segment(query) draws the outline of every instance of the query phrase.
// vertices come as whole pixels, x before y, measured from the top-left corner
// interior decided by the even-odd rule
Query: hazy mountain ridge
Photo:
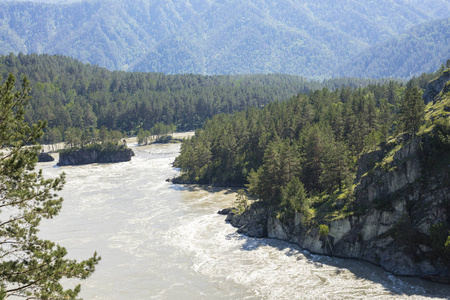
[[[419,8],[425,6],[398,0],[385,0],[373,2],[341,1],[322,1],[317,3],[309,0],[295,2],[283,0],[277,2],[267,1],[224,1],[172,0],[134,1],[128,4],[118,0],[104,1],[86,1],[67,4],[19,3],[0,1],[0,29],[1,53],[6,55],[10,52],[62,54],[112,69],[174,73],[226,74],[239,73],[285,73],[309,76],[332,76],[336,66],[370,47],[389,40],[411,27],[433,20],[436,16]],[[438,1],[437,5],[444,7],[450,6],[446,1]],[[412,72],[408,70],[397,76],[406,77]]]
[[[450,4],[448,0],[422,1],[424,0],[406,0],[407,3],[420,10],[427,12],[428,14],[438,18],[445,18],[449,16],[450,14]]]
[[[450,36],[444,32],[449,32],[450,24],[450,18],[447,18],[416,26],[404,33],[378,45],[372,47],[352,58],[350,61],[338,68],[337,74],[348,76],[363,77],[410,77],[425,72],[432,72],[438,66],[445,61],[450,58]]]

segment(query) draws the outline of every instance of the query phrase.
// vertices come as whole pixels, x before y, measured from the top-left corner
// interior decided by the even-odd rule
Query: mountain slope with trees
[[[408,28],[434,20],[440,16],[439,11],[445,11],[450,5],[440,0],[440,10],[429,9],[431,1],[425,1],[421,4],[413,1],[389,0],[363,2],[354,0],[344,2],[338,1],[253,1],[193,1],[181,0],[159,1],[132,1],[109,0],[75,2],[68,4],[56,4],[25,2],[0,2],[0,28],[1,54],[12,52],[62,54],[111,69],[150,72],[217,74],[258,73],[283,73],[322,77],[335,76],[334,69],[340,62],[349,60],[360,52],[384,42],[401,34]],[[433,66],[437,68],[436,61],[430,58],[423,61],[417,69],[402,69],[398,76],[402,77],[417,75]],[[435,46],[426,44],[410,53],[403,53],[405,59],[429,52],[436,50]],[[394,72],[382,75],[375,72],[375,76],[397,76]]]
[[[338,68],[337,74],[358,77],[392,77],[396,78],[417,76],[421,72],[433,72],[439,64],[447,59],[450,55],[450,18],[446,18],[413,27],[404,33],[378,45],[374,46],[352,58],[349,62]]]
[[[250,106],[262,107],[273,101],[281,101],[301,92],[306,92],[327,87],[333,90],[343,85],[358,87],[381,81],[348,78],[323,81],[311,81],[299,76],[275,74],[267,75],[233,75],[209,76],[188,74],[184,75],[167,75],[159,73],[151,73],[112,71],[96,66],[87,65],[68,57],[45,55],[9,55],[0,57],[0,77],[5,78],[11,73],[20,78],[26,75],[32,86],[31,94],[32,98],[26,120],[31,123],[46,119],[49,123],[42,142],[53,143],[63,140],[72,141],[76,144],[83,144],[82,138],[87,141],[92,138],[103,134],[102,128],[135,135],[141,130],[156,130],[155,135],[160,135],[160,123],[167,125],[173,124],[180,130],[188,130],[198,128],[208,119],[219,113],[229,113],[243,110]]]

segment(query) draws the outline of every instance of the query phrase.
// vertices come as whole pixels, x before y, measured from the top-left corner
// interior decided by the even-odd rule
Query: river
[[[365,262],[314,255],[294,245],[277,240],[249,238],[235,233],[235,229],[224,222],[225,217],[215,213],[220,209],[231,205],[235,196],[234,191],[196,186],[175,185],[165,181],[179,172],[170,165],[181,149],[179,144],[169,144],[140,147],[132,146],[136,155],[131,162],[115,164],[91,165],[71,167],[56,167],[55,162],[38,164],[46,177],[55,177],[63,171],[67,174],[67,182],[60,194],[65,199],[61,213],[53,219],[42,221],[40,236],[57,242],[68,249],[68,258],[85,259],[96,250],[102,258],[94,274],[82,283],[81,297],[87,300],[94,299],[447,299],[450,295],[450,286],[431,283],[415,278],[398,277]],[[73,282],[67,281],[67,285],[72,286]]]

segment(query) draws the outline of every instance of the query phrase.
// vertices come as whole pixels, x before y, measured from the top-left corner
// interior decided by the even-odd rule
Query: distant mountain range
[[[73,57],[85,62],[117,70],[175,73],[225,74],[248,73],[284,73],[315,77],[357,76],[368,77],[397,77],[406,78],[436,69],[450,57],[449,44],[449,31],[450,2],[446,0],[380,0],[374,1],[340,0],[277,0],[141,0],[45,1],[23,2],[0,0],[0,54],[7,54],[11,52],[61,54]]]
[[[418,25],[405,32],[386,41],[371,47],[348,60],[349,61],[339,66],[335,74],[343,76],[364,77],[386,77],[407,78],[424,73],[430,73],[435,71],[439,65],[450,59],[450,18],[447,18]]]

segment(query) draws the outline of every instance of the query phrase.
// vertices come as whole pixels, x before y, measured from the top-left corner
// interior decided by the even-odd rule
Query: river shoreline
[[[302,249],[308,251],[313,254],[362,261],[370,263],[375,266],[380,267],[385,271],[397,276],[408,277],[413,277],[441,284],[450,285],[450,276],[446,274],[409,274],[397,271],[384,265],[363,257],[351,256],[333,253],[333,251],[327,251],[327,243],[323,243],[321,249],[326,251],[316,251],[314,247],[305,247],[305,243],[301,239],[306,235],[298,233],[293,235],[294,230],[286,228],[293,224],[287,225],[283,224],[274,217],[270,217],[271,213],[263,204],[255,203],[249,209],[240,214],[236,214],[237,208],[225,208],[216,212],[221,215],[226,215],[225,221],[237,229],[237,233],[256,238],[270,238],[294,244],[298,246]],[[318,241],[322,241],[325,239],[319,235],[311,226],[307,231],[311,235]],[[298,223],[297,225],[301,227]]]
[[[256,238],[260,239],[269,238],[285,242],[291,243],[298,246],[302,249],[316,255],[321,255],[345,259],[355,260],[369,263],[386,271],[391,273],[396,276],[404,277],[417,278],[431,282],[447,285],[450,285],[450,276],[446,274],[445,275],[433,274],[407,274],[394,270],[372,260],[361,257],[349,256],[338,254],[331,252],[324,253],[324,251],[315,251],[314,247],[304,247],[303,243],[299,242],[299,237],[296,237],[288,232],[281,222],[277,221],[270,221],[271,217],[269,215],[272,213],[261,203],[252,203],[249,209],[245,211],[241,214],[237,214],[237,208],[233,207],[228,207],[220,209],[217,214],[226,216],[224,221],[237,229],[236,232],[252,238]],[[217,184],[201,184],[193,182],[179,180],[178,177],[165,180],[178,185],[195,185],[204,188],[229,188],[233,189],[238,188],[245,188],[241,185]],[[315,235],[316,240],[324,240],[317,233]],[[273,228],[272,231],[268,229],[269,226],[280,227],[278,228]],[[325,242],[321,247],[327,249]],[[281,233],[280,230],[285,232]],[[279,234],[282,236],[277,236]]]
[[[361,257],[350,256],[335,254],[331,252],[315,251],[314,247],[304,247],[304,244],[299,241],[298,237],[295,237],[287,232],[280,233],[279,229],[272,229],[272,234],[269,233],[268,227],[270,223],[269,213],[264,206],[258,203],[254,203],[249,209],[240,214],[236,213],[237,209],[234,207],[227,207],[218,211],[217,214],[226,216],[224,221],[237,229],[236,232],[252,238],[264,239],[265,238],[270,238],[294,244],[298,246],[302,249],[316,255],[322,255],[344,259],[348,259],[366,262],[383,269],[384,271],[389,272],[396,276],[418,278],[428,281],[441,284],[450,285],[450,276],[446,275],[432,274],[407,274],[396,271],[372,260]],[[174,184],[187,185],[195,185],[205,188],[210,187],[235,188],[246,187],[244,186],[233,186],[225,184],[212,185],[206,184],[200,184],[192,182],[179,180],[175,178],[165,180]],[[315,237],[318,240],[323,240],[316,232]],[[271,225],[283,227],[279,220],[277,225]],[[323,247],[327,248],[324,242]],[[278,233],[282,236],[277,236]],[[287,230],[284,228],[280,230]]]

